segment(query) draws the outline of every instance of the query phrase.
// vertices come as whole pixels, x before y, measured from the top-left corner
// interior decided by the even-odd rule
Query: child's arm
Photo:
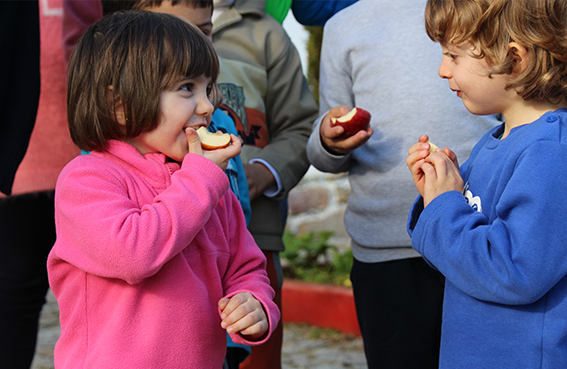
[[[365,130],[361,130],[353,136],[346,138],[343,136],[344,128],[338,125],[334,126],[331,123],[331,118],[337,118],[342,116],[351,110],[345,106],[339,106],[331,109],[324,117],[321,122],[320,129],[321,141],[325,149],[330,153],[334,155],[344,155],[349,153],[366,143],[374,131],[370,127]]]
[[[219,301],[218,305],[221,312],[221,317],[222,321],[221,326],[230,334],[240,334],[250,341],[258,341],[265,337],[269,327],[268,320],[261,304],[253,295],[248,292],[238,293],[230,298],[223,298]]]
[[[446,192],[422,211],[412,230],[412,246],[462,292],[480,300],[510,305],[528,304],[537,301],[567,275],[567,249],[564,244],[567,239],[567,229],[564,218],[560,216],[567,205],[567,192],[565,186],[567,175],[567,147],[542,140],[516,157],[504,159],[497,157],[491,163],[477,164],[476,170],[485,173],[485,178],[468,179],[470,186],[466,194],[469,203],[457,192]],[[489,169],[492,165],[498,168]]]
[[[230,249],[230,258],[227,264],[227,269],[222,274],[224,291],[224,298],[218,301],[223,328],[227,329],[232,326],[232,333],[227,330],[234,342],[248,345],[264,343],[274,330],[280,318],[280,312],[273,300],[275,293],[271,286],[266,271],[266,259],[263,253],[256,244],[253,237],[247,229],[244,218],[241,211],[233,211],[238,204],[238,202],[232,193],[227,193],[225,210],[227,213],[226,222],[223,226]]]
[[[420,137],[419,141],[408,150],[408,155],[406,163],[412,174],[417,190],[423,198],[425,207],[435,198],[441,194],[450,191],[458,191],[462,193],[464,188],[464,184],[460,174],[456,155],[450,149],[446,148],[444,150],[438,149],[433,153],[430,152],[430,145],[428,142],[428,136],[425,135]]]
[[[131,284],[136,284],[158,272],[164,264],[188,246],[202,229],[228,188],[228,179],[219,167],[210,161],[195,155],[187,156],[181,168],[171,176],[171,184],[157,196],[145,187],[136,186],[136,181],[124,168],[93,153],[73,160],[61,173],[57,183],[55,200],[58,240],[63,246],[57,249],[58,256],[88,273],[109,278],[121,279]],[[153,167],[152,161],[148,161],[148,167]]]

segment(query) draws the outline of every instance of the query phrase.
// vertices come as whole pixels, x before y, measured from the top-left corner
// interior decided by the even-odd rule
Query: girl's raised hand
[[[239,155],[241,151],[241,140],[235,135],[231,134],[231,142],[227,147],[214,150],[203,150],[198,135],[195,129],[190,127],[185,130],[188,143],[188,152],[204,156],[218,165],[223,171],[227,168],[229,160]]]
[[[235,295],[230,298],[223,298],[217,303],[221,312],[221,327],[226,330],[228,334],[234,334],[239,333],[250,341],[260,341],[266,334],[269,327],[266,315],[260,302],[248,292],[243,292]]]

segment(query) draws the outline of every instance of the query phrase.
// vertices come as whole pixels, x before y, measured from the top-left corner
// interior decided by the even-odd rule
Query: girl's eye
[[[180,90],[182,90],[190,92],[193,90],[193,84],[191,83],[186,83],[180,86]]]

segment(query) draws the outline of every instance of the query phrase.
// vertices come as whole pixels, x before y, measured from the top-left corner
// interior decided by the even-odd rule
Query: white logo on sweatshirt
[[[478,196],[474,196],[472,192],[468,189],[469,187],[468,181],[464,189],[464,195],[467,202],[473,209],[479,212],[482,212],[481,198]]]

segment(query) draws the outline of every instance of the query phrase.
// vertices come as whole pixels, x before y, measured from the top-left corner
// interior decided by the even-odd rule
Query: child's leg
[[[351,275],[357,313],[364,344],[365,352],[369,368],[408,368],[437,369],[440,340],[444,278],[440,273],[429,267],[421,257],[377,263],[363,263],[355,259]]]
[[[55,241],[53,191],[16,196],[0,199],[0,342],[0,367],[15,369],[29,369],[34,356],[38,329],[39,318],[48,287],[46,264],[48,254]]]

